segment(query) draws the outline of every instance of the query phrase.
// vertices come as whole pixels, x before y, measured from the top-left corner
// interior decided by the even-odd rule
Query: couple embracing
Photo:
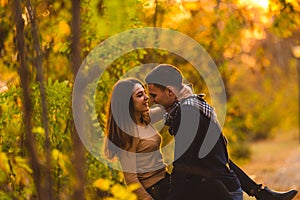
[[[138,184],[139,188],[135,192],[138,198],[144,200],[180,200],[185,199],[194,200],[198,199],[211,200],[243,200],[243,190],[249,195],[264,200],[290,200],[297,194],[296,189],[281,193],[273,191],[268,188],[256,183],[228,158],[227,141],[221,130],[213,108],[204,100],[203,96],[194,94],[191,88],[183,82],[182,72],[174,66],[167,64],[159,64],[146,77],[147,90],[142,82],[134,78],[129,78],[118,81],[114,86],[111,96],[106,127],[107,140],[105,149],[107,157],[111,159],[115,157],[119,160],[122,167],[126,184]],[[167,172],[160,148],[162,138],[152,124],[163,119],[165,120],[165,125],[169,127],[169,133],[174,136],[175,142],[173,169],[171,175]],[[217,139],[210,152],[202,158],[199,157],[199,151],[205,138],[212,134],[218,135]],[[149,108],[149,101],[164,107]]]

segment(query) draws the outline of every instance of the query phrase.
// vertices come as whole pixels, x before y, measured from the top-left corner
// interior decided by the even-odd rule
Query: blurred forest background
[[[299,99],[298,77],[300,65],[299,55],[293,55],[293,51],[300,45],[300,0],[128,0],[124,1],[116,0],[0,0],[0,151],[0,199],[70,199],[74,200],[93,199],[136,199],[131,188],[125,188],[122,173],[109,168],[87,152],[78,137],[72,117],[72,88],[77,71],[83,59],[101,42],[112,36],[129,29],[147,27],[162,27],[182,32],[197,41],[209,54],[215,62],[222,76],[225,85],[227,98],[227,110],[223,133],[228,137],[231,157],[247,166],[252,166],[251,156],[255,153],[259,154],[259,148],[262,141],[269,141],[281,134],[281,139],[286,138],[298,141]],[[106,78],[99,84],[96,102],[99,114],[94,118],[103,127],[105,122],[106,104],[113,84],[131,69],[144,63],[170,63],[180,67],[187,80],[193,84],[196,92],[208,92],[204,84],[184,60],[167,52],[150,49],[144,49],[130,52],[116,60],[106,71]],[[289,143],[287,150],[295,149],[299,142]],[[300,190],[300,182],[297,186]]]

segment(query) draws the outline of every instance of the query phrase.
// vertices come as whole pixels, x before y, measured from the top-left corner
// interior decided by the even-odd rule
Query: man
[[[171,176],[171,187],[168,199],[172,200],[177,199],[187,199],[186,196],[189,195],[189,199],[213,199],[211,195],[214,195],[214,186],[215,182],[211,182],[213,179],[221,182],[229,192],[232,199],[237,200],[243,199],[241,187],[248,194],[262,200],[287,200],[291,199],[296,195],[297,191],[293,190],[283,193],[274,192],[267,188],[263,188],[252,180],[238,167],[228,158],[227,143],[215,116],[214,109],[206,103],[202,96],[193,94],[192,90],[182,83],[183,77],[179,69],[171,65],[165,64],[161,64],[156,67],[146,76],[145,80],[148,86],[151,101],[161,105],[165,108],[168,113],[166,119],[166,123],[169,127],[169,131],[175,138],[175,144],[173,168]],[[199,157],[199,151],[205,138],[211,135],[216,136],[216,140],[210,152],[202,158]],[[225,199],[221,197],[217,199]]]

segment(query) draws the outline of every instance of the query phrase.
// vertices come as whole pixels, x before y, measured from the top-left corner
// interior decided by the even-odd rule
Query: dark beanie
[[[174,66],[169,64],[161,64],[152,69],[152,71],[146,76],[145,81],[148,84],[155,84],[160,85],[165,87],[169,86],[173,86],[177,88],[181,88],[182,86],[182,78],[183,80],[182,74],[180,70]]]

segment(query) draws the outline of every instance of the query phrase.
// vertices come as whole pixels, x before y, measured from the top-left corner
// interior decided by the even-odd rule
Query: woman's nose
[[[147,100],[149,99],[149,96],[146,94],[145,93],[144,99]]]

